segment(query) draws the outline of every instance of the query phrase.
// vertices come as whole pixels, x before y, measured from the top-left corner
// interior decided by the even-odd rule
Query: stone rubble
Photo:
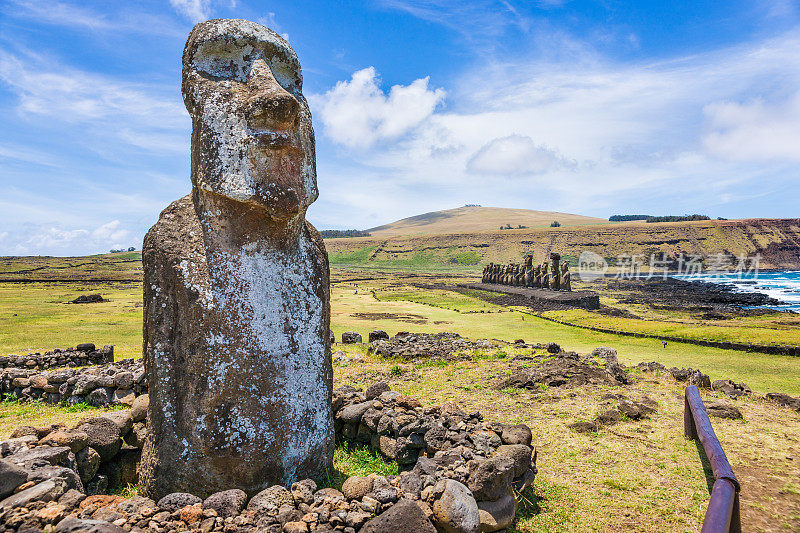
[[[313,480],[301,480],[287,488],[275,485],[249,498],[239,489],[220,491],[205,498],[186,493],[171,493],[157,501],[141,496],[130,498],[100,494],[119,484],[134,483],[139,450],[129,443],[142,437],[136,433],[143,428],[148,396],[139,396],[130,410],[116,411],[82,421],[75,427],[19,428],[13,438],[0,444],[0,531],[108,532],[165,533],[174,531],[225,532],[305,532],[384,533],[400,531],[472,533],[502,531],[513,523],[518,500],[515,495],[533,484],[537,469],[528,426],[485,422],[479,413],[465,413],[455,404],[423,407],[418,400],[392,392],[387,384],[379,381],[363,391],[347,386],[334,390],[333,400],[337,441],[367,445],[400,464],[401,475],[349,477],[340,490],[319,487]]]
[[[73,367],[111,363],[114,359],[113,346],[107,345],[98,350],[93,343],[83,343],[74,348],[61,349],[57,348],[42,354],[37,352],[25,355],[17,355],[9,354],[5,356],[0,356],[0,368],[17,368],[31,370],[42,370],[60,367]]]
[[[116,404],[131,405],[136,397],[148,392],[143,363],[141,359],[125,359],[118,361],[90,367],[60,369],[45,371],[10,368],[0,371],[0,399],[14,399],[22,401],[40,401],[51,404],[62,403],[69,405],[85,403],[100,407]]]

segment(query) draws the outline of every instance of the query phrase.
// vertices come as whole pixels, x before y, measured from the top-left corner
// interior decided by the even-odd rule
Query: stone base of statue
[[[519,296],[523,298],[519,305],[525,305],[529,301],[537,307],[541,304],[548,306],[570,308],[600,309],[599,294],[591,291],[558,291],[517,286],[513,286],[490,283],[473,283],[471,284],[459,284],[460,287],[490,291],[510,295]]]

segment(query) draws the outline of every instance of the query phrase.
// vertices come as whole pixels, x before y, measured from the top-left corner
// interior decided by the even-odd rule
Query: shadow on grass
[[[342,485],[347,478],[353,476],[366,476],[370,474],[375,474],[383,476],[399,474],[399,465],[394,461],[388,461],[367,445],[356,444],[349,442],[343,442],[338,445],[334,451],[333,468],[325,478],[317,481],[320,488],[333,488],[337,490],[341,490]]]

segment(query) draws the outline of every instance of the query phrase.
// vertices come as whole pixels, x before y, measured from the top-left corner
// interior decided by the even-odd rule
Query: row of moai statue
[[[483,269],[482,283],[492,283],[506,285],[567,291],[571,291],[571,275],[567,262],[560,263],[560,254],[550,253],[550,262],[546,261],[539,265],[533,265],[533,258],[531,254],[526,255],[524,264],[513,263],[505,265],[490,263]]]

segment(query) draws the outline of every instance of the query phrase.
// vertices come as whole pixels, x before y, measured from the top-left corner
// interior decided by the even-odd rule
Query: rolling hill
[[[573,215],[571,227],[565,218],[562,227],[531,227],[523,229],[499,230],[500,223],[496,217],[489,224],[470,219],[469,224],[478,229],[470,232],[466,222],[449,231],[460,216],[434,217],[427,214],[377,228],[371,237],[326,239],[326,245],[332,265],[343,265],[408,268],[419,270],[449,268],[478,270],[487,262],[520,262],[526,253],[532,253],[537,261],[542,261],[555,251],[574,264],[581,251],[591,251],[606,259],[613,267],[621,255],[639,254],[643,258],[665,254],[670,258],[698,256],[708,259],[721,253],[729,257],[761,255],[761,269],[800,269],[800,219],[770,219],[718,220],[658,223],[630,222],[614,223]],[[491,208],[479,208],[499,212],[507,211]]]
[[[552,222],[557,221],[563,226],[609,223],[604,219],[557,212],[474,206],[465,206],[458,208],[421,214],[366,230],[374,237],[386,237],[402,235],[472,233],[490,231],[498,231],[501,226],[511,225],[514,229],[521,225],[529,228],[536,227],[549,227]]]

